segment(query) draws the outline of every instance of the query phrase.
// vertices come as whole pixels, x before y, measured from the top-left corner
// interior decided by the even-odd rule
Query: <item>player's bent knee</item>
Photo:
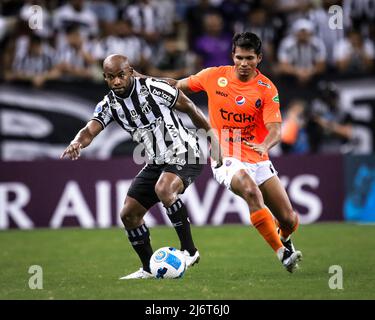
[[[156,184],[155,188],[155,192],[159,199],[163,204],[164,206],[168,207],[172,205],[177,199],[177,195],[175,191],[169,186],[165,185],[167,184],[161,183],[163,184]]]
[[[257,186],[250,186],[243,189],[243,196],[247,201],[263,203],[263,198],[261,192]]]
[[[282,216],[282,219],[279,218],[279,223],[282,228],[291,232],[295,230],[298,225],[298,216],[292,209]]]
[[[138,226],[139,222],[142,218],[135,212],[124,210],[120,213],[120,215],[121,219],[125,227],[130,228],[132,228]]]

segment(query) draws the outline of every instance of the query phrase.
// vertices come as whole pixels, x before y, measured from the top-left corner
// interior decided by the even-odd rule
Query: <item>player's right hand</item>
[[[78,142],[71,142],[69,146],[65,149],[63,153],[61,154],[60,159],[62,159],[66,156],[67,156],[72,160],[77,160],[80,156],[80,152],[82,148],[82,144]]]

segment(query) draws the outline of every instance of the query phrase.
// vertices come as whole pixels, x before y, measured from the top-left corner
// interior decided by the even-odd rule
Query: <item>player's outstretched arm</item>
[[[222,155],[220,146],[218,140],[204,114],[185,94],[180,91],[178,99],[175,105],[175,109],[185,113],[189,116],[195,126],[199,129],[204,129],[208,134],[211,139],[211,157],[216,163],[215,167],[217,168],[222,165]]]
[[[173,86],[182,91],[186,94],[190,94],[195,92],[191,90],[188,85],[188,78],[186,78],[178,80],[171,78],[159,78],[166,81],[170,84],[169,85]],[[134,71],[134,76],[144,78],[149,78],[152,76],[144,75],[135,70]],[[153,77],[156,78],[158,77]]]
[[[79,158],[81,150],[89,145],[92,141],[103,129],[102,125],[98,121],[92,120],[88,122],[86,126],[79,131],[75,137],[61,155],[60,157],[61,159],[67,156],[72,160],[76,160]]]
[[[182,80],[177,80],[170,78],[164,78],[170,85],[175,87],[178,89],[179,89],[186,94],[190,94],[195,93],[189,87],[188,82],[188,78],[180,79]]]

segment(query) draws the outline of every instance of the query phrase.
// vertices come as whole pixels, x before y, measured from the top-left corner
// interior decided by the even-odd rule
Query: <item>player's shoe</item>
[[[289,236],[287,240],[284,240],[281,236],[280,239],[281,241],[284,247],[285,247],[292,253],[296,252],[296,250],[294,246],[290,236]],[[299,268],[298,264],[296,262],[294,269],[294,270]],[[277,228],[277,231],[280,236],[280,228]],[[298,260],[301,260],[302,256],[302,254],[301,253],[301,258]]]
[[[135,272],[128,275],[120,278],[120,280],[138,279],[146,279],[153,278],[153,275],[150,273],[144,270],[142,269],[144,268],[141,268]]]
[[[296,270],[298,269],[298,262],[302,260],[302,253],[299,251],[292,252],[287,248],[285,248],[280,260],[288,272],[292,273]]]
[[[200,256],[198,251],[198,249],[192,257],[189,252],[186,250],[184,250],[183,253],[185,255],[186,263],[186,268],[188,268],[198,263],[200,259]]]

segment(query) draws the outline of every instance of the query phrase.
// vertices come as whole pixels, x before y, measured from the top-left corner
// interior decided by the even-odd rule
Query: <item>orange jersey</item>
[[[262,157],[243,142],[245,140],[257,144],[262,143],[269,131],[265,127],[266,123],[282,121],[280,112],[278,92],[274,84],[257,69],[258,74],[252,79],[247,82],[242,82],[236,77],[235,73],[234,66],[219,66],[205,69],[196,74],[188,77],[188,85],[191,90],[196,92],[204,90],[208,96],[208,102],[209,118],[212,128],[217,130],[224,157],[235,157],[242,161],[253,163],[268,160],[268,155]]]

